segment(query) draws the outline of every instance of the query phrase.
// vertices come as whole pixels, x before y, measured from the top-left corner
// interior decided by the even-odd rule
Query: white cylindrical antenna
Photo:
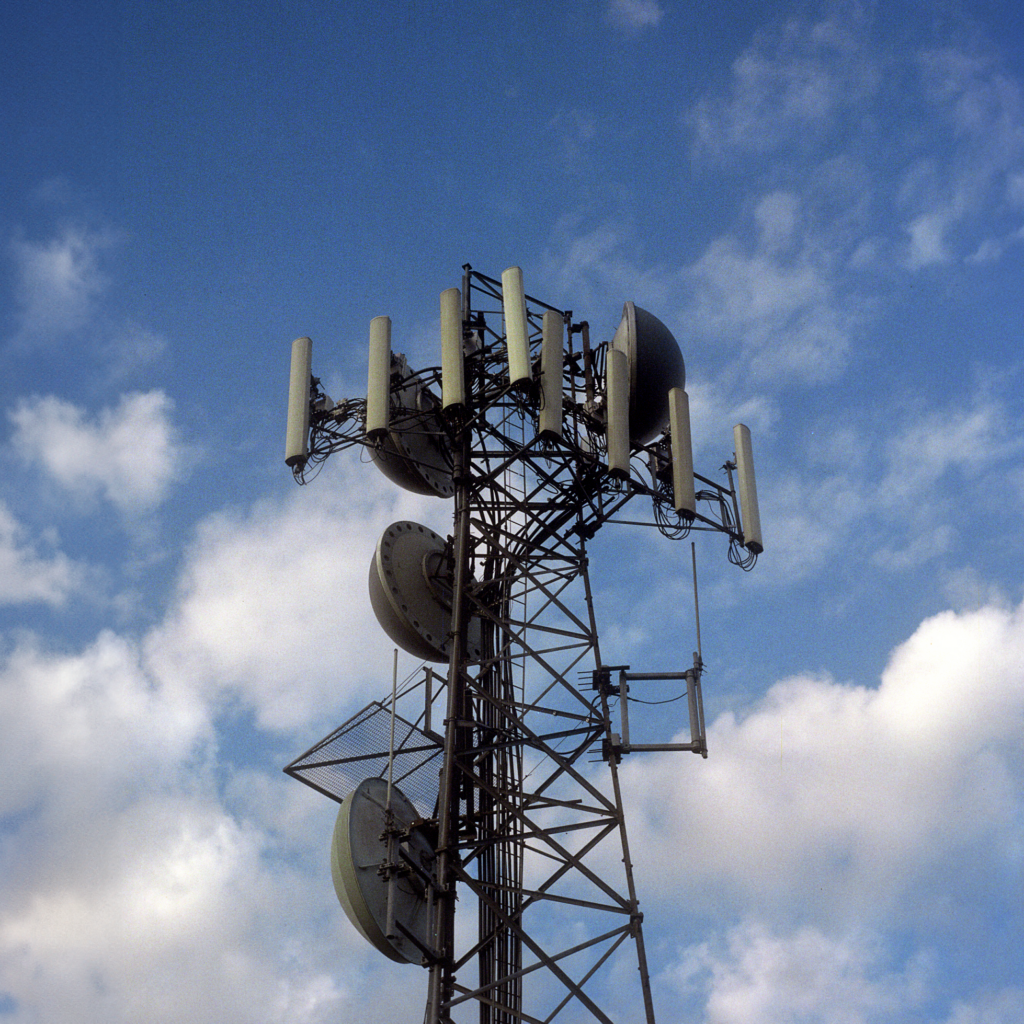
[[[608,348],[606,355],[608,469],[613,476],[629,477],[630,440],[629,429],[629,362],[626,353],[618,349]]]
[[[505,330],[509,369],[509,377],[511,385],[521,385],[530,383],[532,379],[529,345],[529,328],[527,314],[525,293],[521,267],[511,267],[502,272],[502,299],[505,322]]]
[[[308,439],[310,419],[311,373],[311,359],[312,341],[307,337],[300,337],[292,343],[286,434],[286,444],[285,461],[288,466],[303,465],[308,457]]]
[[[674,508],[676,512],[693,519],[696,511],[692,447],[688,395],[684,389],[676,387],[669,390],[669,402]]]
[[[541,386],[540,433],[545,436],[562,437],[563,362],[564,331],[563,317],[555,311],[549,310],[544,313],[542,331]]]
[[[442,367],[442,405],[444,409],[463,406],[465,402],[465,385],[461,294],[459,288],[451,288],[442,292],[440,297]]]
[[[369,359],[366,416],[366,435],[370,437],[379,437],[388,431],[390,423],[391,320],[386,316],[378,316],[371,320],[369,338]]]
[[[745,547],[755,555],[764,551],[752,453],[750,429],[742,424],[737,424],[734,428],[734,438],[741,517],[741,525]]]

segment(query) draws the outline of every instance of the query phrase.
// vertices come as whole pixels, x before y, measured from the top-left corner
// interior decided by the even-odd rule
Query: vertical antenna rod
[[[692,569],[695,612],[695,621],[697,645],[697,656],[702,665],[702,654],[698,596],[695,543],[691,541]]]

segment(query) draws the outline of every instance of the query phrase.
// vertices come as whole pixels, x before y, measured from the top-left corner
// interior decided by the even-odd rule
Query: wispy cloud
[[[838,552],[857,550],[859,557],[889,571],[902,571],[935,559],[955,547],[965,526],[962,511],[966,504],[980,511],[1006,489],[992,483],[1011,468],[1023,447],[1004,395],[982,389],[965,401],[926,409],[909,400],[901,414],[878,408],[865,410],[870,420],[886,416],[889,434],[878,436],[864,424],[817,430],[798,455],[799,467],[778,465],[771,474],[764,474],[760,497],[764,521],[772,524],[772,557],[765,560],[763,576],[769,580],[805,578]]]
[[[664,16],[664,10],[658,0],[608,0],[607,15],[612,24],[631,32],[637,32],[657,27]]]
[[[17,272],[17,300],[20,311],[19,337],[44,341],[58,338],[82,326],[93,313],[95,302],[107,286],[107,278],[100,268],[100,253],[112,244],[115,235],[108,231],[98,231],[76,226],[67,226],[55,236],[43,241],[16,240],[10,245]]]
[[[950,46],[920,52],[916,62],[925,113],[931,121],[933,155],[917,159],[904,173],[898,200],[907,236],[905,260],[910,270],[963,258],[981,262],[997,258],[1008,246],[1020,240],[1024,214],[1024,203],[1019,184],[1024,168],[1024,99],[1019,82],[1003,72],[993,55]]]
[[[763,30],[733,64],[730,84],[698,99],[684,115],[694,160],[701,169],[740,163],[749,168],[755,188],[782,185],[810,205],[817,178],[837,159],[857,170],[865,188],[855,226],[877,265],[912,270],[967,260],[990,261],[1021,241],[1024,218],[1021,177],[1024,166],[1024,101],[1019,81],[1006,72],[995,53],[957,42],[908,52],[882,44],[868,9],[857,4],[836,5],[820,19],[794,18],[773,30]],[[822,222],[818,234],[840,244],[842,224]],[[908,117],[916,130],[906,131]]]
[[[700,257],[686,269],[684,276],[693,294],[693,325],[696,332],[715,344],[738,346],[755,379],[789,378],[807,382],[821,382],[841,371],[858,317],[857,302],[838,294],[828,248],[814,235],[798,197],[785,191],[764,195],[753,211],[753,239],[747,243],[733,233],[714,240]]]
[[[694,104],[686,119],[692,134],[693,155],[698,162],[774,152],[783,147],[805,151],[809,146],[837,140],[846,113],[872,96],[878,87],[880,68],[866,46],[865,19],[855,6],[851,17],[836,14],[817,21],[792,19],[779,29],[762,31],[734,63],[731,83],[724,93],[707,95]]]

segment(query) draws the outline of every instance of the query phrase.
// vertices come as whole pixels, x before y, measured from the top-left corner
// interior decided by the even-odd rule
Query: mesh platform
[[[377,700],[368,705],[284,768],[285,772],[339,803],[367,777],[387,778],[391,724],[391,707]],[[393,781],[412,802],[424,818],[434,817],[438,794],[443,748],[440,742],[400,716],[396,715]]]

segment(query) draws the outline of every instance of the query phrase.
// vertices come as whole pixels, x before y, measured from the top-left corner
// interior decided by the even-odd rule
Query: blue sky
[[[467,263],[492,276],[517,263],[531,293],[589,320],[595,340],[609,340],[627,298],[649,309],[673,329],[685,354],[698,470],[710,476],[731,453],[733,422],[752,427],[766,549],[752,575],[734,570],[714,537],[698,544],[710,759],[633,755],[623,778],[660,1022],[1008,1024],[1024,1019],[1022,866],[1024,862],[1024,442],[1024,303],[1024,12],[1009,2],[712,4],[648,0],[572,0],[564,4],[174,3],[122,5],[7,4],[0,18],[3,89],[0,250],[0,1020],[387,1022],[420,1019],[425,974],[381,959],[350,927],[332,893],[327,853],[334,805],[281,775],[279,767],[388,686],[391,650],[366,601],[365,569],[382,528],[405,517],[447,532],[447,505],[401,492],[354,456],[333,458],[313,485],[296,489],[282,459],[289,342],[314,337],[314,370],[337,398],[364,388],[368,320],[384,313],[413,365],[437,363],[438,297]],[[693,647],[688,545],[609,525],[594,542],[592,568],[606,660],[652,669],[686,668]]]

